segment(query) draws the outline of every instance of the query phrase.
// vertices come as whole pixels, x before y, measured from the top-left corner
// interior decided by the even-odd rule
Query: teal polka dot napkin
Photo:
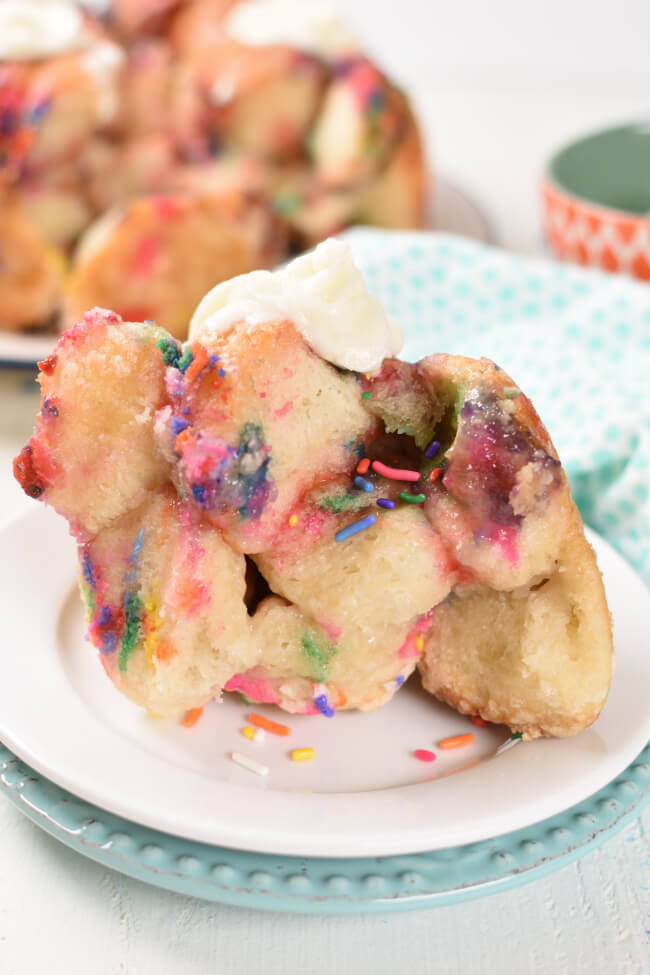
[[[650,583],[650,285],[541,259],[524,258],[446,234],[381,231],[359,228],[344,233],[371,289],[400,324],[407,338],[402,357],[413,360],[436,351],[488,357],[500,364],[532,399],[558,450],[585,521],[610,540]]]

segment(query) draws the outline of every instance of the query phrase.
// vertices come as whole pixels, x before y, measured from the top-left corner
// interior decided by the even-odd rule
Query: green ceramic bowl
[[[623,271],[646,280],[650,279],[650,120],[603,130],[584,137],[560,149],[549,161],[541,186],[544,231],[549,245],[558,257],[610,271]]]

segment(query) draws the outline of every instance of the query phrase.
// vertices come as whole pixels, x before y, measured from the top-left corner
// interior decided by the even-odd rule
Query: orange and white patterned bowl
[[[620,271],[650,281],[650,122],[603,130],[565,146],[549,162],[541,185],[542,219],[545,237],[552,251],[561,259],[614,272]]]

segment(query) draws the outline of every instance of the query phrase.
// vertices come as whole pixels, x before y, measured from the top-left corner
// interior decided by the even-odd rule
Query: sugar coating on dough
[[[365,439],[374,428],[374,422],[363,407],[356,380],[331,366],[312,351],[290,322],[271,322],[251,329],[235,328],[204,346],[191,344],[198,356],[208,355],[200,372],[193,365],[172,390],[170,427],[171,435],[181,421],[185,425],[180,439],[174,438],[179,458],[177,474],[181,490],[193,496],[208,518],[224,532],[232,544],[244,552],[260,552],[272,545],[302,494],[316,484],[350,470]]]
[[[118,688],[150,712],[174,715],[204,704],[246,658],[248,647],[248,619],[244,602],[245,580],[245,559],[232,550],[215,531],[201,522],[200,515],[181,504],[175,492],[169,487],[153,493],[142,506],[127,513],[80,548],[82,594],[87,608],[90,639],[100,652],[105,668]]]
[[[290,321],[238,324],[215,338],[182,346],[163,330],[96,309],[65,335],[41,368],[42,401],[34,435],[15,463],[16,476],[28,493],[51,504],[68,519],[79,546],[80,582],[88,616],[89,636],[116,687],[154,713],[178,715],[228,691],[296,713],[332,716],[341,708],[371,710],[387,702],[418,665],[425,688],[460,711],[507,724],[527,737],[574,734],[595,720],[607,695],[612,665],[611,627],[601,579],[556,452],[531,403],[507,375],[490,361],[435,355],[413,365],[387,359],[375,376],[338,369],[316,355]],[[339,533],[361,518],[365,529],[357,534]],[[367,458],[361,484],[354,483],[361,458]]]
[[[42,364],[39,376],[42,398],[35,432],[24,452],[29,460],[32,476],[27,486],[34,497],[46,493],[48,502],[69,520],[75,531],[90,536],[127,510],[143,502],[151,488],[163,482],[165,465],[154,443],[153,421],[156,410],[163,406],[165,366],[156,347],[157,332],[144,325],[122,322],[115,314],[98,310],[88,314],[59,341],[52,356]]]
[[[533,585],[526,585],[510,591],[496,591],[481,585],[469,586],[435,610],[420,666],[424,687],[465,714],[479,714],[487,720],[508,725],[528,738],[544,735],[567,736],[580,731],[598,717],[606,696],[611,665],[611,634],[606,624],[607,610],[592,551],[577,525],[556,551],[556,560],[545,578]]]

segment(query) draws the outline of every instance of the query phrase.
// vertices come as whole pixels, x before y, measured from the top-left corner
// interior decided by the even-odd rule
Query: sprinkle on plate
[[[292,761],[299,762],[310,760],[315,757],[315,750],[311,747],[302,747],[291,751],[290,756]]]
[[[292,730],[288,726],[273,721],[255,713],[250,713],[248,717],[250,724],[276,735],[281,736],[288,736]]]
[[[435,760],[435,753],[427,749],[416,749],[413,753],[416,759],[420,761],[430,763]]]
[[[266,776],[269,771],[268,767],[258,762],[254,759],[234,750],[231,754],[232,761],[244,768],[260,776]]]
[[[439,747],[444,750],[449,750],[471,744],[474,739],[473,733],[465,733],[443,739],[439,742]]]

